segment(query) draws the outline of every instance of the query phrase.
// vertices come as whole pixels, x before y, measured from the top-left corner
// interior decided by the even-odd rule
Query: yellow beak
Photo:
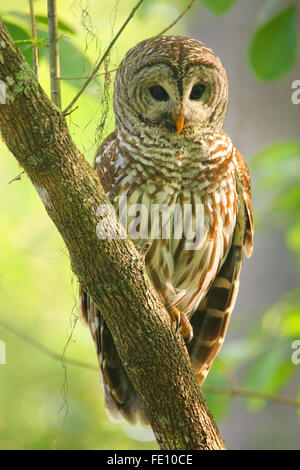
[[[184,122],[184,117],[180,115],[175,119],[176,129],[177,127],[177,133],[180,134],[183,128]]]

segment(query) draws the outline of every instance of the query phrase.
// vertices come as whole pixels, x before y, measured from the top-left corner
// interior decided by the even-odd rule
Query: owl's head
[[[132,131],[147,127],[174,134],[179,133],[188,135],[198,134],[207,128],[216,130],[222,127],[225,116],[228,98],[228,85],[226,72],[220,60],[213,51],[197,40],[186,37],[174,36],[162,36],[157,38],[144,40],[128,51],[118,70],[115,82],[114,103],[116,123],[119,128],[126,127]]]

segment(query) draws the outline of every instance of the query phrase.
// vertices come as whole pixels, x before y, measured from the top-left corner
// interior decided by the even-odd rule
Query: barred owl
[[[132,237],[138,248],[144,252],[147,271],[160,298],[184,338],[198,382],[202,384],[223,342],[231,312],[237,296],[243,251],[250,257],[253,245],[253,219],[249,173],[244,160],[222,128],[228,100],[228,86],[226,72],[220,60],[213,51],[197,40],[186,37],[164,36],[145,40],[128,51],[117,72],[114,89],[115,130],[103,142],[95,157],[95,169],[112,204],[119,209],[122,204],[136,237]],[[131,422],[138,420],[147,421],[142,405],[121,363],[111,335],[99,310],[80,286],[80,303],[83,316],[90,328],[96,346],[105,391],[106,409],[113,420],[124,418]],[[158,223],[152,220],[153,207],[163,208],[168,214],[167,218],[158,212],[159,228],[153,232],[153,225]],[[141,211],[135,222],[131,209],[137,206]],[[169,230],[164,230],[168,222]]]

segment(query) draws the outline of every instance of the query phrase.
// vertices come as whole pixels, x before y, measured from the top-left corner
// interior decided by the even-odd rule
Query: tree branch
[[[36,24],[35,17],[33,0],[29,0],[30,17],[31,21],[31,27],[32,37],[36,42],[37,38]],[[35,75],[38,80],[38,46],[35,44],[33,47],[33,66]]]
[[[51,97],[53,102],[57,107],[61,108],[61,94],[60,71],[59,49],[58,28],[57,15],[56,0],[47,0],[48,18],[49,40],[49,52],[50,74],[51,93]]]
[[[239,396],[249,398],[254,398],[275,403],[288,405],[293,407],[300,408],[300,401],[295,398],[291,397],[253,390],[245,389],[241,387],[235,386],[237,387],[223,387],[209,386],[205,386],[204,389],[208,392],[214,393],[223,394],[234,396]]]
[[[187,352],[180,335],[175,338],[170,326],[169,316],[159,300],[147,275],[143,258],[128,238],[102,240],[97,236],[96,229],[99,222],[104,230],[114,226],[119,235],[125,232],[113,212],[108,211],[108,215],[100,220],[96,209],[102,204],[108,204],[108,200],[96,174],[76,147],[69,134],[64,116],[51,102],[36,80],[32,71],[9,36],[0,20],[0,79],[6,83],[7,100],[5,105],[0,105],[0,123],[3,140],[27,173],[42,201],[48,214],[58,229],[69,251],[72,270],[88,293],[98,305],[111,332],[121,359],[134,386],[142,400],[157,440],[162,449],[224,449],[224,444],[205,402],[193,372]]]

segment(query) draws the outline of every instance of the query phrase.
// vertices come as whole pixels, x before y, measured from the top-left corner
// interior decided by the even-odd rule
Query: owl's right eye
[[[199,100],[202,96],[205,90],[205,85],[203,85],[198,83],[193,86],[193,87],[190,94],[190,99],[193,100]]]
[[[169,97],[168,93],[166,91],[162,86],[156,85],[151,87],[150,86],[149,91],[150,93],[153,98],[158,101],[168,101]]]

